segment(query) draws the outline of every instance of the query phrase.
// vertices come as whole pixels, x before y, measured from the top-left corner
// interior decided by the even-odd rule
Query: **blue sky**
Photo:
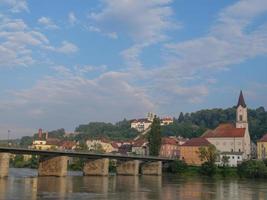
[[[178,116],[181,111],[188,112],[215,107],[226,108],[235,105],[241,88],[249,107],[254,108],[261,106],[267,107],[267,0],[244,0],[240,1],[228,0],[223,1],[203,0],[196,1],[182,0],[103,0],[95,1],[73,0],[42,1],[26,0],[0,0],[0,138],[6,138],[7,130],[11,130],[12,137],[30,135],[39,128],[46,130],[61,128],[72,131],[77,125],[91,121],[115,122],[124,118],[128,119],[142,117],[151,110],[161,116]]]

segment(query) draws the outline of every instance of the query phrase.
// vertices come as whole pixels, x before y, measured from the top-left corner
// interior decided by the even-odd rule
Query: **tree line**
[[[214,108],[216,109],[209,109],[201,110],[196,112],[188,113],[180,113],[178,117],[174,118],[174,123],[172,124],[161,127],[161,136],[181,136],[186,138],[190,138],[197,137],[201,135],[208,129],[213,129],[217,127],[220,123],[229,123],[227,122],[235,123],[236,117],[236,106],[231,108],[223,109]],[[113,140],[124,140],[131,139],[135,138],[138,134],[136,130],[131,128],[131,122],[126,119],[121,121],[114,124],[110,123],[100,122],[90,122],[86,124],[79,125],[75,130],[79,134],[66,138],[64,137],[65,133],[65,129],[60,129],[49,132],[49,137],[63,139],[83,141],[87,139],[94,138],[105,138]],[[263,134],[267,133],[267,113],[263,107],[260,107],[256,109],[248,109],[249,128],[252,141],[256,141],[263,136]],[[31,144],[33,140],[38,138],[37,132],[33,137],[27,136],[21,138],[20,143],[23,147]]]

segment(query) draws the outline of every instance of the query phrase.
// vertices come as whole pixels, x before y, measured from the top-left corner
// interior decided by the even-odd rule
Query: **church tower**
[[[236,128],[244,128],[248,129],[248,121],[247,108],[243,95],[242,90],[241,90],[238,101],[236,113]]]

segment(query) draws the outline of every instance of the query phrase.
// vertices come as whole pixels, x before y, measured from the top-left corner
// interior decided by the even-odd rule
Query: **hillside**
[[[188,138],[197,137],[204,133],[205,130],[209,129],[213,129],[221,123],[230,122],[234,123],[235,121],[236,110],[234,106],[233,108],[221,109],[208,109],[190,113],[180,113],[179,117],[174,119],[174,123],[170,125],[165,126],[161,128],[162,136],[182,136]],[[91,122],[87,124],[80,125],[74,130],[80,134],[66,138],[64,129],[60,129],[53,131],[49,132],[49,137],[61,139],[74,140],[78,140],[83,141],[90,138],[102,138],[104,137],[113,140],[126,140],[135,138],[138,134],[138,132],[130,127],[130,121],[125,119],[121,121],[114,124],[110,123],[98,122]],[[267,113],[263,107],[260,107],[256,109],[248,109],[249,123],[250,134],[252,140],[255,141],[262,137],[263,134],[267,132]],[[21,145],[26,146],[31,144],[32,140],[37,138],[37,133],[32,137],[26,136],[21,138],[20,143]]]

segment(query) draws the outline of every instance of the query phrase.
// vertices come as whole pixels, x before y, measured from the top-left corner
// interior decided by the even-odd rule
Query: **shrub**
[[[211,176],[215,175],[217,171],[217,166],[214,164],[209,162],[205,162],[201,165],[200,169],[200,173],[204,175]]]
[[[183,161],[179,160],[174,160],[176,161],[171,162],[169,166],[168,171],[172,173],[180,173],[184,172],[187,168],[187,164]]]
[[[250,160],[245,162],[244,162],[239,165],[238,166],[238,173],[240,177],[258,178],[267,178],[267,168],[264,162],[259,160]]]

